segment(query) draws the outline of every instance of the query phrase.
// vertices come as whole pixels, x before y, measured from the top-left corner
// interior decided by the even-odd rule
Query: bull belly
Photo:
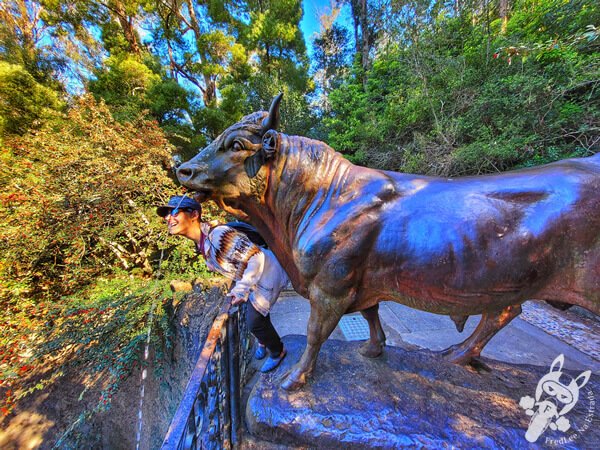
[[[480,314],[486,311],[500,310],[510,305],[519,304],[530,298],[537,290],[535,286],[524,287],[511,284],[501,284],[493,286],[462,288],[454,288],[441,285],[416,283],[412,280],[396,280],[381,282],[360,291],[365,294],[360,296],[355,309],[359,310],[381,301],[394,301],[416,309],[438,314],[467,315]]]

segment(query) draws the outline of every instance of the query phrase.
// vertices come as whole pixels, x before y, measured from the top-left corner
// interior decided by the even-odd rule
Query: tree
[[[57,114],[63,108],[63,102],[60,101],[58,93],[52,89],[36,81],[33,76],[22,66],[0,61],[0,143],[3,136],[9,134],[23,134],[31,129],[40,127],[43,120]]]
[[[286,0],[278,1],[262,0],[254,1],[248,1],[250,24],[244,28],[243,40],[248,49],[256,51],[258,58],[257,69],[269,76],[275,76],[281,79],[288,79],[288,83],[295,83],[295,88],[304,89],[306,85],[305,69],[307,64],[305,44],[299,26],[303,13],[300,0]]]
[[[242,28],[241,40],[249,52],[256,56],[249,60],[251,72],[245,83],[247,102],[246,110],[249,112],[268,108],[273,98],[280,92],[285,93],[282,105],[282,129],[291,134],[308,134],[315,123],[308,106],[307,95],[314,90],[314,85],[308,74],[308,60],[304,41],[299,26],[303,13],[300,0],[272,1],[268,0],[248,1],[249,24]]]
[[[49,121],[36,132],[8,138],[2,150],[3,165],[0,174],[0,220],[3,225],[0,240],[0,277],[3,287],[0,297],[18,297],[22,294],[32,298],[55,298],[75,292],[95,280],[98,275],[112,273],[116,267],[148,274],[152,272],[153,254],[160,229],[158,222],[149,220],[153,215],[152,206],[167,198],[174,185],[168,175],[170,147],[156,124],[141,117],[131,123],[120,124],[114,120],[106,107],[85,96],[65,116]]]
[[[320,19],[320,30],[319,35],[313,40],[313,62],[315,70],[314,77],[322,92],[320,104],[322,108],[326,110],[329,108],[327,100],[328,95],[331,90],[340,86],[344,78],[349,72],[351,50],[349,44],[349,38],[348,31],[343,27],[334,22],[339,13],[340,8],[333,8],[329,14],[325,13],[321,14]]]
[[[0,58],[10,63],[20,65],[33,76],[36,81],[49,85],[53,89],[58,89],[62,86],[55,80],[68,72],[77,71],[76,64],[87,64],[86,54],[79,45],[83,43],[89,51],[88,56],[93,54],[97,48],[95,42],[84,29],[74,34],[70,34],[61,27],[57,26],[49,17],[49,11],[37,0],[7,0],[0,3]]]
[[[499,14],[500,18],[502,21],[501,34],[505,34],[507,30],[507,26],[509,18],[509,12],[510,4],[509,0],[499,0]]]
[[[367,81],[366,75],[371,65],[374,56],[373,52],[377,45],[378,37],[382,27],[382,21],[386,5],[386,1],[373,0],[369,2],[368,0],[345,0],[350,6],[354,29],[355,53],[357,56],[362,72],[359,74],[365,85]]]
[[[187,0],[181,2],[171,0],[157,4],[156,11],[159,21],[153,32],[158,50],[174,76],[183,78],[201,92],[204,106],[209,107],[214,105],[217,100],[217,95],[219,80],[235,69],[237,65],[245,63],[246,59],[244,48],[238,44],[232,33],[232,28],[238,23],[230,9],[236,9],[236,1],[218,2]]]
[[[357,66],[330,95],[331,108],[324,120],[329,142],[355,162],[387,169],[451,176],[498,171],[574,156],[583,156],[598,150],[600,110],[597,91],[599,33],[595,26],[600,13],[600,7],[588,0],[572,2],[522,0],[513,4],[503,33],[503,19],[495,8],[489,10],[489,19],[479,22],[470,19],[480,13],[478,3],[461,5],[461,14],[455,14],[454,5],[441,2],[418,2],[403,4],[397,15],[386,15],[375,58],[364,82]],[[391,3],[389,7],[393,10],[400,4]]]
[[[12,0],[0,3],[0,50],[3,60],[15,64],[21,65],[40,81],[47,77],[47,68],[43,67],[42,55],[37,47],[44,31],[40,21],[43,9],[37,2],[29,0]]]

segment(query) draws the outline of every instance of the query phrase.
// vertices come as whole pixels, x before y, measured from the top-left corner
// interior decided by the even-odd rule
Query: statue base
[[[301,355],[306,343],[306,336],[288,336],[283,339],[289,354],[276,371],[259,376],[249,396],[246,408],[246,423],[251,434],[274,443],[292,446],[308,446],[312,448],[448,448],[452,446],[462,448],[595,448],[600,440],[600,405],[596,406],[595,394],[600,401],[600,384],[596,373],[581,390],[578,404],[566,415],[571,425],[570,430],[563,432],[547,428],[532,445],[524,438],[531,418],[518,404],[522,396],[535,397],[537,383],[548,371],[552,361],[548,361],[548,367],[509,364],[482,358],[486,367],[477,370],[447,363],[441,356],[425,350],[406,350],[399,347],[386,347],[383,355],[375,359],[364,358],[357,352],[361,343],[329,340],[322,347],[314,373],[307,385],[298,391],[288,392],[280,388],[281,381]],[[564,370],[575,379],[580,372]]]

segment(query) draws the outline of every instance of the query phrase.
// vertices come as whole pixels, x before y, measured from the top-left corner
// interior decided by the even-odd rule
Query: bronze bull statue
[[[277,132],[280,96],[275,99],[269,112],[255,112],[229,128],[191,160],[178,168],[177,175],[183,185],[197,192],[200,200],[214,199],[221,208],[256,226],[289,275],[296,291],[309,299],[311,307],[305,352],[281,385],[287,390],[301,387],[313,370],[320,347],[344,314],[360,310],[369,322],[371,337],[361,353],[371,357],[381,353],[385,338],[378,316],[378,301],[390,299],[421,310],[452,316],[460,330],[468,315],[483,314],[480,322],[469,339],[442,352],[452,361],[463,364],[478,356],[488,341],[522,311],[520,305],[529,298],[582,306],[598,315],[600,311],[600,154],[506,173],[453,179],[389,172],[356,166],[322,142]]]

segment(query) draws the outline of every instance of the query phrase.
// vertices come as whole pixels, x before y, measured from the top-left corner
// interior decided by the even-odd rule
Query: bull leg
[[[319,351],[322,345],[335,328],[347,308],[345,303],[333,301],[331,302],[320,300],[311,302],[311,308],[307,331],[307,344],[303,354],[299,362],[294,365],[290,373],[286,376],[281,385],[282,388],[289,391],[298,389],[304,385],[314,368]],[[330,307],[335,304],[338,307]],[[330,306],[328,309],[326,305]]]
[[[451,362],[463,365],[470,363],[475,358],[479,356],[484,347],[495,334],[517,316],[521,313],[521,304],[508,306],[508,307],[501,311],[483,313],[481,320],[471,336],[461,343],[450,347],[442,352],[445,358]]]
[[[379,306],[380,305],[376,304],[371,307],[361,311],[362,316],[367,320],[369,326],[370,338],[360,347],[359,352],[362,355],[369,358],[374,358],[379,356],[383,352],[383,348],[385,345],[386,337],[381,324],[378,312]]]

